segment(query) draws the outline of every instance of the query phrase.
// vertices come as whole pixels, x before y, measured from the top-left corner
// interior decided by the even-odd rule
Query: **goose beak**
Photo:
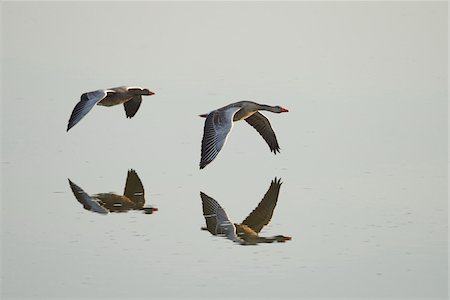
[[[289,112],[289,110],[284,108],[283,109],[282,107],[281,112]]]
[[[203,114],[199,115],[200,117],[205,118],[209,115],[207,114]]]
[[[155,92],[151,91],[149,93],[150,96],[155,94]]]

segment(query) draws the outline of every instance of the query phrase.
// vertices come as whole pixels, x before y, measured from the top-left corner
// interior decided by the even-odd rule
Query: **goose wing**
[[[67,131],[70,129],[80,121],[92,108],[95,105],[107,96],[107,91],[103,90],[98,90],[96,91],[90,92],[82,94],[79,102],[78,102],[73,110],[68,123]]]
[[[142,208],[145,203],[145,199],[144,188],[142,183],[135,170],[132,169],[128,171],[124,192],[124,196],[131,200],[137,207]]]
[[[127,118],[131,118],[134,117],[140,106],[142,101],[142,96],[140,95],[136,96],[135,96],[130,100],[124,103],[124,107],[126,115]]]
[[[74,195],[78,202],[82,204],[85,209],[90,211],[95,212],[102,214],[108,214],[109,212],[106,208],[101,205],[97,199],[92,197],[85,192],[85,191],[75,184],[69,179],[68,179],[71,189]]]
[[[271,151],[275,153],[280,152],[280,148],[274,131],[273,130],[269,120],[261,112],[257,112],[245,119],[247,123],[254,127],[263,138],[269,146]]]
[[[200,192],[201,200],[202,198],[203,213],[207,225],[207,229],[211,234],[216,235],[225,235],[229,238],[233,240],[237,239],[236,230],[235,226],[229,219],[224,209],[220,206],[218,202],[204,193]]]
[[[268,190],[261,201],[258,205],[247,217],[242,223],[242,224],[246,225],[252,229],[257,233],[261,231],[263,227],[269,223],[272,217],[274,209],[275,209],[277,202],[281,185],[281,179],[276,178],[272,181]]]
[[[208,114],[208,115],[205,121],[203,139],[202,138],[201,154],[200,169],[205,168],[208,164],[214,160],[222,148],[226,141],[227,137],[231,130],[233,126],[233,117],[236,112],[241,108],[239,107],[231,107],[224,110],[216,110]]]

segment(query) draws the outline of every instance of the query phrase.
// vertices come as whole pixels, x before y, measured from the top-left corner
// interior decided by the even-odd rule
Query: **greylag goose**
[[[269,119],[258,111],[269,111],[275,113],[289,112],[288,110],[280,106],[272,106],[260,104],[249,101],[242,101],[233,103],[213,111],[199,116],[206,118],[204,128],[201,150],[200,170],[204,168],[215,159],[225,143],[228,136],[233,126],[233,122],[244,120],[258,131],[268,145],[271,151],[275,154],[280,151],[280,148],[275,133],[272,128]]]
[[[112,193],[103,193],[92,195],[88,195],[84,190],[68,179],[72,191],[77,200],[81,203],[86,210],[102,214],[107,214],[111,212],[126,212],[130,210],[140,210],[147,214],[151,214],[159,209],[152,207],[144,207],[145,199],[144,188],[140,179],[135,171],[131,169],[128,172],[123,196]]]
[[[92,109],[94,105],[111,106],[123,104],[125,109],[126,117],[131,118],[137,113],[142,101],[142,96],[149,96],[155,94],[153,91],[139,87],[131,87],[124,86],[108,89],[102,89],[82,94],[79,102],[78,102],[73,110],[68,123],[67,130],[68,131],[75,125]]]
[[[227,238],[242,245],[253,245],[261,243],[284,242],[292,238],[288,236],[278,235],[270,237],[266,237],[258,236],[263,227],[269,224],[276,206],[281,185],[281,179],[275,178],[271,183],[268,190],[259,204],[246,218],[241,224],[233,224],[230,220],[225,211],[218,202],[204,193],[200,192],[201,200],[202,198],[203,213],[207,226],[200,229],[209,231],[213,235],[225,236]]]

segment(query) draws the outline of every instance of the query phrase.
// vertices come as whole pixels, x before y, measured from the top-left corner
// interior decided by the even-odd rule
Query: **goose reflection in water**
[[[269,223],[272,217],[278,198],[281,185],[281,179],[276,178],[272,181],[268,190],[259,204],[247,217],[241,224],[232,223],[224,210],[217,201],[200,191],[203,208],[203,212],[206,222],[206,226],[200,229],[209,231],[213,235],[225,236],[227,238],[242,245],[254,245],[261,243],[284,242],[292,238],[288,236],[278,235],[270,237],[266,237],[258,236],[263,227]]]
[[[84,190],[68,179],[71,189],[78,202],[80,202],[86,210],[102,214],[125,212],[132,210],[140,210],[147,214],[151,214],[159,209],[152,207],[144,207],[145,201],[145,197],[144,188],[140,179],[135,171],[132,169],[128,171],[123,196],[112,193],[101,193],[93,195],[87,194]]]

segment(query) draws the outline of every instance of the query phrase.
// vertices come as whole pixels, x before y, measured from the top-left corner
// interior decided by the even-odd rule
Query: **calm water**
[[[161,3],[8,3],[2,3],[2,253],[2,299],[21,298],[233,298],[412,298],[446,298],[448,241],[447,205],[447,3],[437,3]],[[201,172],[198,167],[204,119],[197,117],[201,114],[240,99],[287,107],[289,114],[267,114],[280,142],[281,154],[274,156],[255,130],[243,122],[237,123],[219,157]],[[243,246],[206,231],[200,191],[212,197],[223,207],[232,222],[240,223],[257,207],[275,176],[283,181],[271,222],[261,230],[261,236],[285,235],[293,238],[287,242]],[[122,85],[142,85],[157,93],[145,98],[135,118],[127,120],[122,107],[96,107],[68,133],[64,132],[71,112],[83,92]],[[136,170],[145,191],[145,205],[159,209],[149,215],[135,209],[122,213],[101,214],[85,210],[73,195],[68,178],[88,194],[103,193],[123,194],[128,170]]]

